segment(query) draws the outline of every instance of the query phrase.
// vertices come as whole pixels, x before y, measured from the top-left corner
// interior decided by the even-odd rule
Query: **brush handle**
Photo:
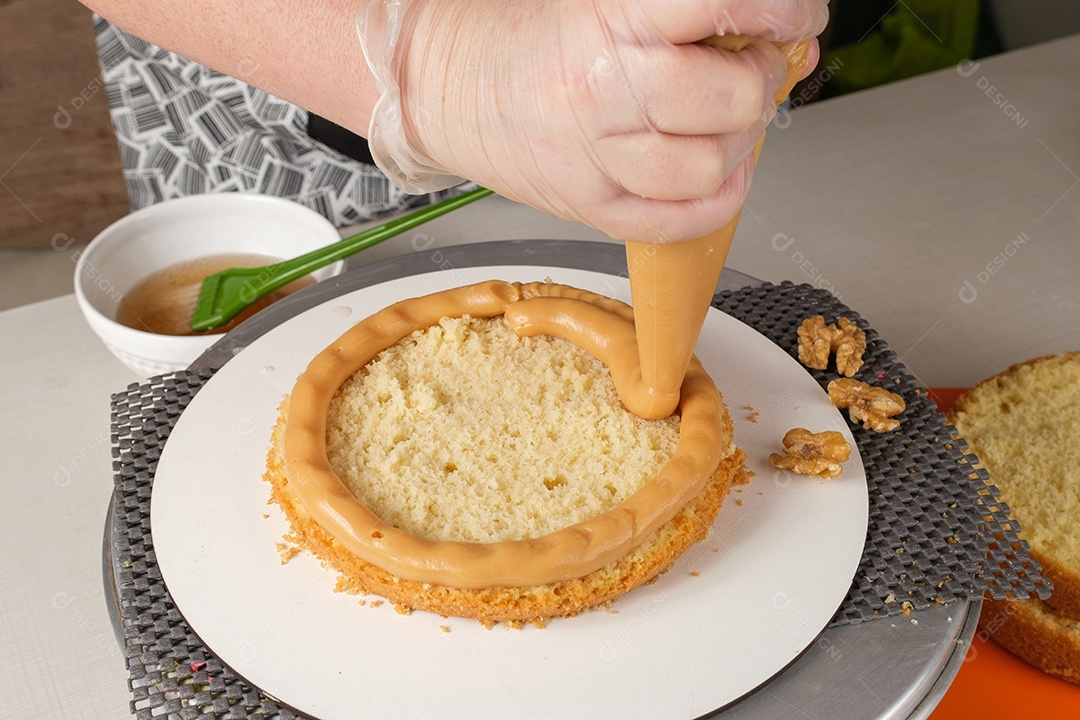
[[[260,286],[259,290],[269,292],[285,285],[316,270],[420,225],[479,199],[491,195],[493,191],[483,188],[478,188],[439,202],[326,246],[288,260],[266,266],[265,270],[272,279],[264,286]]]

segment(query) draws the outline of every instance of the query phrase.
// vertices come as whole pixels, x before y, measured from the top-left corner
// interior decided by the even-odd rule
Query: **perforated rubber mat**
[[[792,355],[797,357],[797,327],[807,316],[821,314],[828,323],[847,316],[867,333],[867,350],[856,378],[901,395],[907,404],[899,430],[879,434],[852,424],[869,483],[869,525],[863,555],[851,589],[829,626],[859,623],[985,594],[995,598],[1049,597],[1051,588],[1017,536],[1019,528],[988,478],[937,410],[927,391],[861,317],[824,290],[790,283],[752,287],[717,295],[713,306],[753,327]],[[115,489],[111,535],[114,580],[133,697],[132,710],[137,718],[239,718],[267,716],[289,719],[299,717],[239,678],[207,651],[171,601],[155,561],[150,523],[150,500],[157,461],[170,432],[189,401],[212,376],[215,368],[162,375],[113,396],[112,419]],[[839,375],[832,369],[807,371],[824,387]]]

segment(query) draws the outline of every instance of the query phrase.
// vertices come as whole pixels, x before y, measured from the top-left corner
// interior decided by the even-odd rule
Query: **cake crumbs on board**
[[[278,552],[282,566],[284,565],[301,552],[299,548],[295,546],[288,545],[284,543],[276,543],[275,546]]]

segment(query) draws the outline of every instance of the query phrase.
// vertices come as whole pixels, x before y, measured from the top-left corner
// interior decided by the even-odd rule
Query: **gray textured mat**
[[[848,624],[984,594],[994,598],[1049,597],[1051,587],[1017,535],[1019,525],[1008,517],[1008,507],[1000,501],[984,469],[971,467],[976,459],[967,453],[966,443],[957,439],[925,389],[863,318],[822,289],[787,283],[780,286],[764,285],[718,296],[713,305],[751,326],[797,358],[797,328],[807,316],[822,314],[828,324],[843,316],[855,322],[867,333],[867,347],[863,365],[854,378],[901,395],[907,404],[898,431],[877,434],[857,424],[850,425],[863,459],[869,486],[870,511],[867,539],[861,563],[848,596],[831,625]],[[824,371],[806,369],[823,387],[840,376],[832,365]]]
[[[864,366],[855,377],[902,395],[908,404],[899,430],[883,435],[852,426],[863,459],[870,490],[870,517],[865,551],[850,591],[830,625],[857,623],[986,593],[995,598],[1049,597],[1050,589],[1017,533],[1018,528],[982,469],[975,469],[962,441],[956,439],[925,390],[864,320],[825,291],[805,285],[766,285],[720,294],[713,305],[758,330],[794,356],[797,352],[796,328],[807,315],[822,314],[828,323],[844,315],[866,330],[868,344]],[[170,432],[189,401],[214,372],[208,369],[199,373],[179,372],[155,378],[113,396],[112,423],[115,484],[112,551],[133,698],[132,711],[139,718],[239,718],[265,715],[288,719],[298,717],[258,690],[247,685],[207,651],[171,601],[155,561],[150,526],[150,497],[157,460]],[[838,376],[833,369],[809,372],[824,386]]]

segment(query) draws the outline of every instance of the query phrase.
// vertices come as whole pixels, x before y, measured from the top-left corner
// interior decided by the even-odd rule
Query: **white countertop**
[[[962,387],[1033,356],[1080,348],[1080,286],[1074,278],[1080,259],[1077,229],[1080,225],[1080,95],[1075,78],[1080,50],[1079,36],[800,109],[770,134],[728,266],[768,281],[810,282],[830,288],[871,323],[917,376],[932,387]],[[72,295],[0,313],[0,466],[2,549],[0,556],[0,643],[6,662],[0,677],[0,718],[121,718],[128,714],[127,673],[106,612],[101,569],[101,543],[112,480],[109,423],[109,396],[139,379],[113,358],[83,323]],[[433,266],[441,263],[439,248],[465,242],[522,238],[606,239],[588,228],[554,219],[499,198],[488,198],[356,257],[353,266],[418,249],[431,254]]]

